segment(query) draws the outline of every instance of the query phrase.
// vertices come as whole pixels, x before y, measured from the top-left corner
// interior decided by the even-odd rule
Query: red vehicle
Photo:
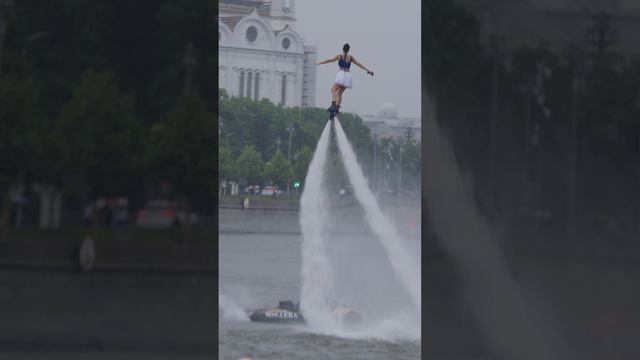
[[[176,201],[166,200],[151,200],[146,203],[144,207],[138,211],[136,218],[136,225],[140,227],[151,228],[163,228],[178,227],[185,223],[186,218],[186,214],[184,210]],[[198,220],[197,214],[191,213],[189,217],[192,225],[197,224]]]

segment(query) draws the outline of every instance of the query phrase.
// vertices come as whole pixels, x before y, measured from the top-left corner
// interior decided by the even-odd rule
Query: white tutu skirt
[[[342,86],[346,88],[352,88],[352,83],[353,83],[352,79],[352,75],[350,72],[346,72],[342,70],[340,70],[336,75],[334,83]]]

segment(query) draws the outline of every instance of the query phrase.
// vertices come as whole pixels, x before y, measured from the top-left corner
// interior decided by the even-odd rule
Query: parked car
[[[275,186],[265,186],[262,190],[261,195],[270,196],[276,195],[280,195],[283,193]]]
[[[259,195],[260,193],[260,186],[258,185],[250,185],[245,188],[245,194],[254,195]]]
[[[144,207],[138,211],[136,218],[136,225],[140,227],[162,229],[162,228],[179,227],[186,221],[186,214],[184,210],[176,201],[166,200],[151,200],[146,203]],[[192,212],[190,215],[191,224],[194,225],[198,223],[198,215]]]

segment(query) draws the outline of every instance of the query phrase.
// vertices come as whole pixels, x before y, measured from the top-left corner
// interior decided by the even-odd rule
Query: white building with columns
[[[316,59],[316,47],[305,45],[303,37],[295,30],[295,0],[220,0],[219,5],[219,45],[219,87],[225,89],[230,96],[242,96],[257,100],[265,98],[277,104],[288,107],[303,107],[315,105]]]
[[[395,140],[405,140],[409,136],[418,142],[421,141],[421,118],[402,117],[398,116],[398,111],[395,105],[387,102],[381,105],[377,115],[357,114],[363,119],[363,124],[369,128],[374,139],[378,139],[389,138]]]

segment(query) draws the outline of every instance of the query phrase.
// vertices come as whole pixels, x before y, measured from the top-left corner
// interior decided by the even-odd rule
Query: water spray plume
[[[420,300],[421,292],[419,261],[406,249],[405,244],[393,224],[382,212],[359,166],[355,155],[337,118],[326,125],[320,138],[308,170],[301,199],[300,222],[303,237],[302,252],[302,270],[301,309],[311,330],[336,336],[360,338],[372,337],[416,339],[420,337],[419,323],[421,306]],[[334,125],[337,142],[347,174],[353,187],[356,199],[364,211],[365,218],[374,235],[370,241],[379,240],[398,282],[406,292],[413,310],[409,313],[395,313],[392,318],[370,320],[367,328],[355,329],[344,325],[334,311],[341,300],[335,297],[340,274],[333,274],[332,260],[328,240],[335,239],[335,235],[331,236],[330,226],[328,193],[323,183],[329,147],[329,139],[332,124]]]
[[[355,196],[364,209],[366,219],[373,232],[379,239],[389,259],[391,265],[404,289],[408,294],[416,310],[421,311],[421,274],[420,265],[403,244],[403,240],[392,222],[383,214],[377,201],[370,189],[367,180],[358,164],[356,156],[347,139],[339,120],[335,118],[335,126],[337,143],[343,158],[345,167],[353,188]]]
[[[301,197],[300,223],[303,237],[302,256],[302,272],[301,309],[310,325],[324,327],[331,325],[326,323],[330,318],[330,311],[326,300],[332,298],[332,277],[330,264],[327,255],[327,247],[324,227],[327,222],[328,216],[326,193],[323,188],[324,169],[327,157],[331,124],[327,122],[320,138],[315,152],[312,158],[304,184],[304,190]]]
[[[466,188],[452,148],[437,124],[435,118],[435,112],[425,114],[425,173],[428,174],[423,189],[426,195],[426,201],[430,222],[434,228],[441,245],[458,266],[464,278],[470,306],[491,346],[502,359],[544,359],[553,360],[570,359],[557,331],[539,308],[526,298],[522,290],[510,274],[510,270],[497,242],[496,237],[488,223],[477,209],[470,192]],[[433,112],[433,106],[426,107]]]

